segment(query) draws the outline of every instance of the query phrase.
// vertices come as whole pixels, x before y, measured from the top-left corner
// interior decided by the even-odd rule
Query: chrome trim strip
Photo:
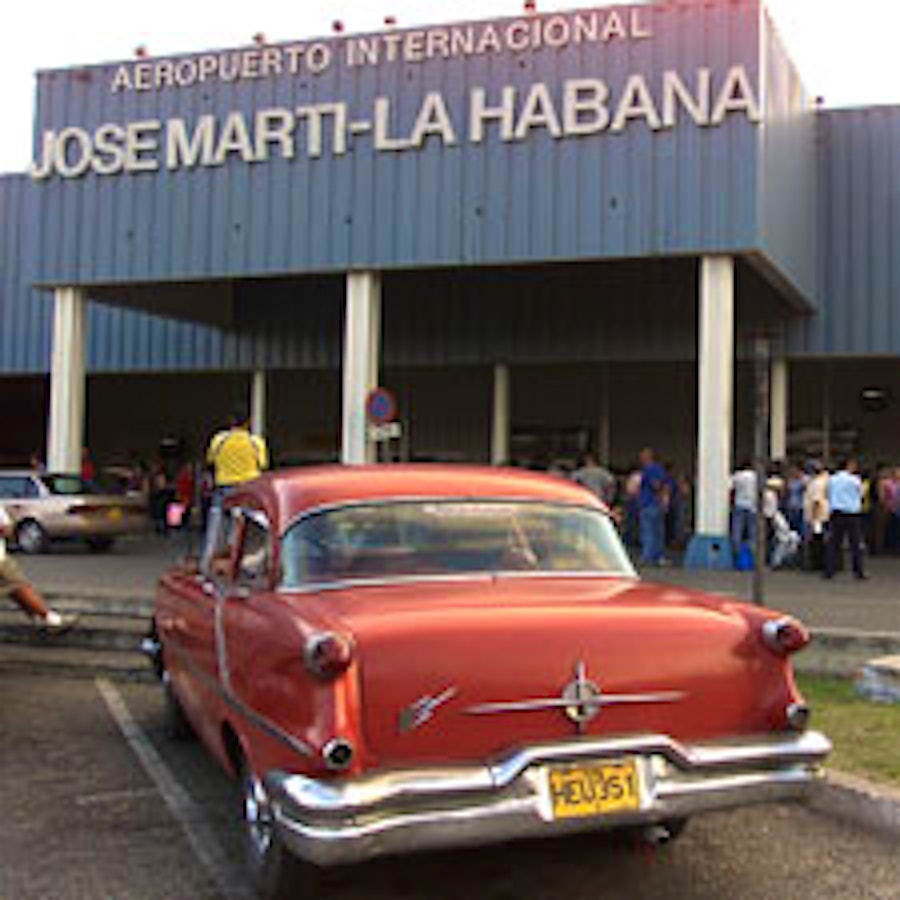
[[[640,577],[636,574],[604,572],[535,572],[498,570],[478,572],[399,575],[390,577],[348,579],[336,581],[320,582],[294,587],[277,586],[276,593],[288,595],[318,593],[362,587],[378,587],[422,583],[480,581],[491,582],[501,579],[601,579],[631,581],[640,581]]]
[[[312,746],[282,730],[275,724],[239,699],[230,689],[226,689],[220,681],[213,678],[203,671],[187,653],[172,643],[164,648],[177,657],[184,667],[190,669],[192,673],[210,691],[219,695],[227,705],[270,736],[280,741],[296,752],[305,757],[314,758],[316,754]]]
[[[429,495],[402,495],[365,499],[354,499],[320,504],[297,513],[285,523],[281,531],[282,535],[300,521],[311,516],[340,509],[398,504],[431,503],[445,502],[449,503],[480,502],[515,503],[528,503],[567,508],[578,508],[595,512],[611,518],[607,509],[603,506],[556,500],[548,500],[532,496],[523,496],[515,495],[502,497],[498,496],[448,495],[441,496]]]
[[[550,698],[539,698],[521,701],[499,702],[489,702],[465,708],[462,712],[472,715],[483,715],[510,712],[525,712],[581,706],[595,708],[622,704],[663,703],[679,702],[686,696],[686,692],[676,691],[642,694],[602,694],[594,698],[587,698],[575,700],[560,697]]]

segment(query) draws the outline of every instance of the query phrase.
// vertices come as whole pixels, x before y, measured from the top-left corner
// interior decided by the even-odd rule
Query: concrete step
[[[118,617],[105,613],[80,612],[77,607],[66,607],[61,604],[56,607],[65,612],[79,611],[81,616],[76,626],[64,634],[52,636],[36,626],[17,610],[0,610],[0,643],[42,647],[48,645],[115,651],[138,651],[142,638],[149,632],[150,618],[133,616]]]
[[[148,620],[152,615],[154,602],[152,597],[143,596],[139,597],[115,597],[65,594],[61,593],[55,594],[47,594],[48,602],[55,608],[62,611],[102,617],[133,618]]]
[[[43,644],[20,644],[0,643],[0,678],[4,672],[74,678],[91,678],[104,677],[121,680],[154,682],[156,678],[146,658],[140,653],[133,651],[96,650],[74,647],[60,646],[49,641]]]

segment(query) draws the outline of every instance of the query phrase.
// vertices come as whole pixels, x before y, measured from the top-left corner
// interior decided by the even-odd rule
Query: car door
[[[230,513],[217,520],[221,533],[215,540],[216,553],[196,571],[187,567],[169,574],[167,588],[167,614],[160,623],[164,641],[172,646],[167,655],[166,666],[182,705],[195,729],[206,742],[214,745],[217,740],[222,707],[225,701],[217,647],[217,620],[220,607],[232,578],[231,574],[239,535],[233,526],[234,514]]]
[[[271,590],[273,567],[273,541],[267,516],[261,509],[241,509],[236,535],[236,562],[230,582],[225,586],[218,637],[220,642],[219,657],[224,684],[232,697],[242,704],[252,707],[256,705],[259,677],[271,638],[272,623],[267,613],[267,596]]]

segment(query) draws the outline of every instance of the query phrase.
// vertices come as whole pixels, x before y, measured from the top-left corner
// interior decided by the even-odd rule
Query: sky
[[[343,20],[347,33],[380,30],[385,15],[395,15],[399,27],[437,24],[520,14],[522,0],[455,0],[445,3],[422,0],[333,0],[319,3],[264,0],[231,4],[201,0],[156,0],[143,6],[114,0],[45,0],[39,3],[10,3],[3,9],[5,43],[0,54],[0,77],[3,127],[0,131],[0,172],[24,171],[31,161],[34,71],[132,58],[137,46],[145,46],[152,57],[246,45],[260,31],[272,42],[300,40],[330,34],[333,19]],[[900,4],[887,0],[768,0],[769,8],[811,95],[822,96],[828,107],[900,102],[900,54],[895,43],[900,24]],[[605,5],[601,2],[536,0],[540,12]]]

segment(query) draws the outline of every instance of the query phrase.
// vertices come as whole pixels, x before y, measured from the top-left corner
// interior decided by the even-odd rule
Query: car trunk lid
[[[330,617],[354,638],[359,661],[365,742],[371,759],[384,766],[462,758],[483,759],[529,743],[571,739],[581,734],[596,736],[660,732],[684,740],[697,740],[770,730],[786,695],[785,662],[764,649],[735,602],[628,579],[487,576],[482,578],[424,581],[323,592],[317,600]],[[593,705],[599,691],[604,705]]]

